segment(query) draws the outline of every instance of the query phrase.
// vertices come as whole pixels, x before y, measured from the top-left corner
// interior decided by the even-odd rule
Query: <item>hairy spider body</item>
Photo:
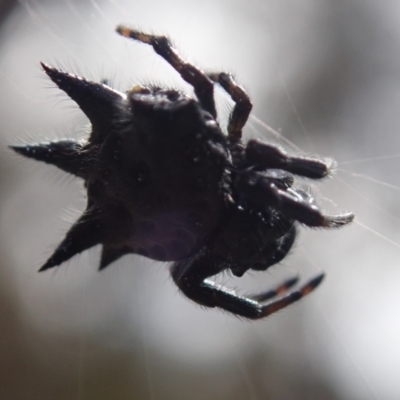
[[[117,27],[117,33],[148,44],[162,57],[194,88],[195,99],[177,90],[148,86],[136,86],[124,94],[102,85],[42,64],[43,69],[52,80],[76,102],[91,122],[92,130],[86,143],[71,140],[12,147],[19,154],[54,165],[84,180],[88,198],[87,208],[40,271],[60,265],[75,255],[98,244],[103,244],[100,270],[129,252],[160,261],[172,261],[171,274],[174,281],[186,296],[204,306],[217,307],[246,318],[256,319],[264,317],[296,301],[314,289],[322,281],[323,273],[290,293],[290,288],[297,283],[297,279],[290,279],[272,290],[248,297],[242,297],[206,279],[227,269],[237,276],[242,276],[248,269],[263,271],[282,260],[290,250],[296,238],[296,221],[311,227],[333,228],[348,224],[354,219],[351,213],[329,216],[321,212],[310,194],[293,186],[293,174],[315,179],[327,176],[331,166],[324,161],[288,155],[277,147],[255,139],[243,144],[242,131],[252,107],[249,97],[230,75],[224,72],[207,74],[181,59],[166,37],[150,35],[124,27]],[[224,134],[218,123],[213,92],[215,82],[220,84],[235,103],[228,125],[228,135]]]

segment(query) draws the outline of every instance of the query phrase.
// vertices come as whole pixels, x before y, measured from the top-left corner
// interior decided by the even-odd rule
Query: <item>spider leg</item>
[[[117,33],[125,37],[133,39],[152,46],[155,52],[167,61],[181,76],[186,82],[193,86],[196,95],[203,109],[207,110],[216,119],[216,111],[213,90],[213,82],[199,69],[193,65],[184,61],[173,47],[169,39],[165,36],[158,36],[141,32],[124,26],[118,26],[116,29]]]
[[[247,199],[255,204],[259,207],[272,207],[283,212],[287,217],[298,221],[310,227],[337,228],[348,224],[354,220],[354,213],[347,213],[331,216],[323,214],[322,212],[306,193],[294,190],[290,188],[284,190],[280,189],[273,183],[267,179],[262,174],[252,171],[247,171],[241,173],[236,182],[236,186],[240,192],[245,194]]]
[[[228,127],[228,137],[232,143],[237,143],[242,138],[242,130],[247,121],[252,109],[252,104],[249,97],[243,88],[236,83],[231,74],[222,72],[220,73],[209,73],[208,75],[211,80],[221,85],[223,89],[227,92],[235,103],[235,106],[229,118]]]
[[[217,266],[215,261],[209,255],[203,254],[203,255],[174,263],[171,269],[171,274],[174,281],[181,290],[187,297],[201,305],[212,308],[217,307],[234,314],[245,318],[254,319],[258,319],[266,317],[299,300],[308,294],[320,284],[324,276],[323,273],[311,280],[297,290],[290,292],[285,295],[266,304],[255,300],[250,297],[245,297],[237,295],[234,291],[214,283],[206,278],[221,271]],[[274,291],[278,294],[295,283],[291,280],[286,282]],[[263,295],[254,295],[264,300],[265,296],[268,300],[271,295],[270,290]]]
[[[330,174],[335,165],[333,161],[329,160],[326,162],[311,158],[291,156],[278,147],[255,139],[248,141],[245,152],[247,161],[254,165],[267,169],[272,168],[284,170],[297,175],[313,179],[318,179],[323,178]]]
[[[352,222],[354,218],[354,213],[345,213],[331,216],[329,215],[325,215],[316,205],[311,203],[297,192],[291,189],[285,191],[278,189],[273,185],[270,186],[266,185],[265,188],[273,193],[274,196],[278,196],[280,209],[288,216],[308,226],[312,227],[337,228],[348,224]]]
[[[256,294],[250,295],[249,296],[250,299],[260,302],[264,302],[269,300],[275,297],[280,296],[284,294],[297,283],[298,283],[298,277],[288,279],[275,288],[267,291]]]

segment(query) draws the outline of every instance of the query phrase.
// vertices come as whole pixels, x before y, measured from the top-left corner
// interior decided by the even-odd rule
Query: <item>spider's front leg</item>
[[[239,296],[235,292],[213,282],[206,278],[216,274],[222,270],[218,262],[208,253],[205,253],[186,260],[176,262],[171,268],[171,274],[174,281],[184,294],[192,300],[203,306],[210,307],[217,307],[234,314],[245,318],[254,319],[260,319],[268,316],[297,301],[315,289],[321,282],[324,276],[323,273],[308,282],[297,290],[292,291],[276,299],[264,304],[265,301],[270,299],[285,292],[297,282],[297,279],[292,279],[285,282],[272,290],[252,296],[246,297]]]
[[[133,39],[152,46],[155,52],[167,61],[181,76],[186,82],[193,86],[196,95],[203,109],[207,111],[216,119],[216,111],[214,97],[214,86],[212,81],[198,68],[182,59],[172,45],[169,39],[165,36],[159,36],[145,33],[123,26],[118,26],[116,29],[117,33],[125,37]]]
[[[228,127],[228,138],[232,143],[236,143],[240,141],[242,136],[242,130],[246,123],[252,109],[252,103],[247,93],[241,86],[237,84],[232,75],[224,72],[218,73],[209,73],[208,76],[211,80],[221,85],[221,86],[230,96],[235,103],[234,108],[229,118]]]

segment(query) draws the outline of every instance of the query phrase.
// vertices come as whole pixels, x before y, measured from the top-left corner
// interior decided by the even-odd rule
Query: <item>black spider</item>
[[[241,138],[242,131],[252,108],[249,97],[230,75],[224,72],[207,74],[181,59],[166,37],[150,35],[121,26],[116,29],[120,35],[148,44],[176,70],[186,82],[193,86],[196,99],[176,90],[150,86],[137,86],[123,94],[108,87],[42,64],[43,69],[52,80],[76,102],[91,122],[92,130],[86,143],[68,139],[45,143],[12,147],[17,153],[54,165],[84,180],[88,198],[87,208],[40,271],[55,267],[79,253],[98,244],[103,244],[100,270],[127,253],[136,253],[158,261],[172,261],[171,274],[174,281],[186,296],[203,306],[218,307],[237,315],[253,319],[263,318],[298,300],[313,290],[323,280],[323,273],[296,290],[285,294],[298,280],[290,279],[275,289],[248,297],[242,297],[206,279],[225,270],[231,270],[233,274],[240,277],[249,269],[263,271],[282,260],[288,253],[296,238],[296,221],[311,227],[334,228],[349,224],[353,219],[353,213],[329,216],[322,213],[309,193],[292,186],[293,174],[313,179],[323,178],[331,172],[329,163],[314,159],[290,156],[278,147],[254,139],[243,145]],[[221,85],[235,103],[228,125],[228,135],[224,134],[218,124],[213,92],[215,83]]]

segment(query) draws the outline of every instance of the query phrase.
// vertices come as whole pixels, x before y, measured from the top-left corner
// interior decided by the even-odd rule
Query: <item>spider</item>
[[[332,162],[289,155],[279,147],[257,140],[242,141],[242,131],[252,109],[252,103],[244,90],[228,72],[206,73],[181,58],[167,37],[148,34],[121,25],[115,30],[122,36],[147,44],[179,73],[182,79],[193,86],[195,98],[177,90],[153,86],[135,86],[124,94],[102,83],[93,82],[42,63],[43,70],[55,84],[75,101],[91,123],[91,133],[85,142],[69,139],[12,147],[18,154],[53,165],[84,180],[88,200],[86,209],[70,230],[40,271],[58,266],[75,255],[96,245],[103,244],[99,270],[103,269],[127,253],[135,253],[157,261],[173,262],[170,271],[173,281],[187,297],[203,306],[220,308],[241,317],[252,319],[263,318],[299,300],[317,287],[323,279],[323,273],[294,290],[297,278],[289,279],[272,290],[244,297],[207,279],[228,269],[239,278],[248,270],[264,271],[286,257],[295,240],[298,223],[311,227],[334,228],[349,224],[355,218],[351,212],[329,217],[322,212],[309,192],[295,187],[292,174],[312,179],[324,178],[332,170]],[[226,135],[219,126],[213,93],[215,84],[219,84],[235,103],[230,115]]]

